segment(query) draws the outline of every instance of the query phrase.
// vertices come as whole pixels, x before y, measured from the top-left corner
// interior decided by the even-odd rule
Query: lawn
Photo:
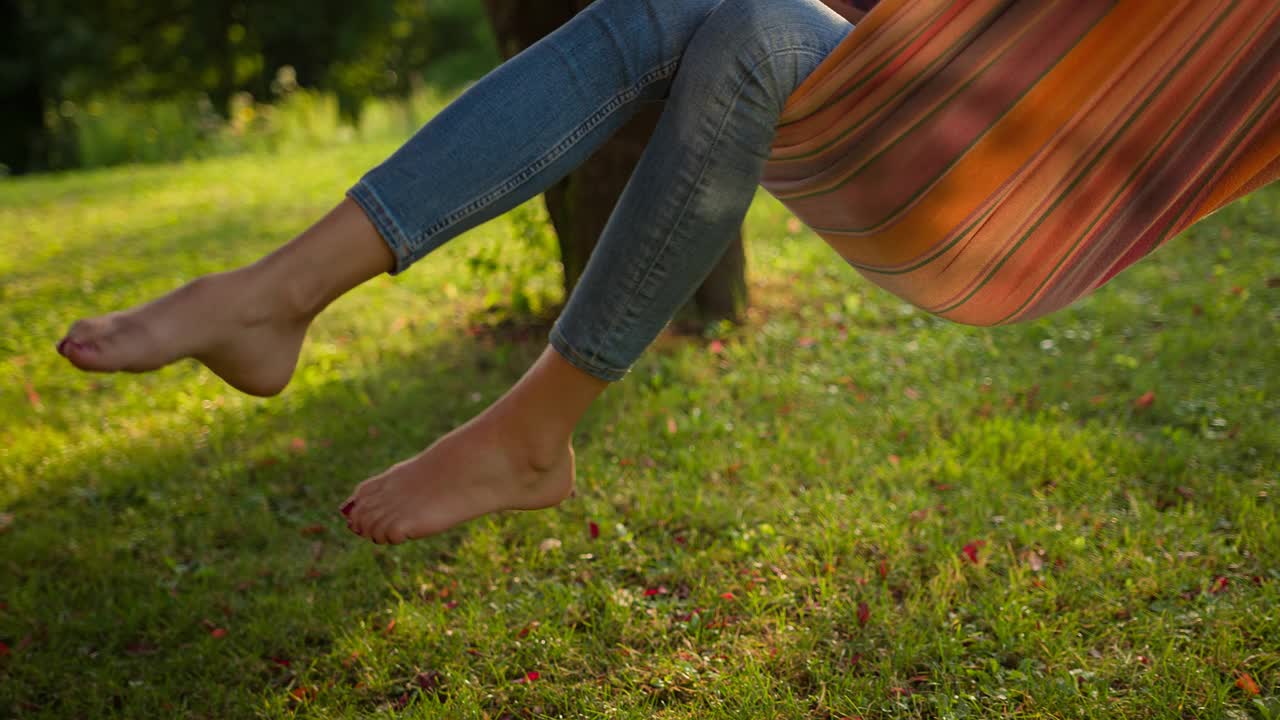
[[[315,220],[390,146],[353,145],[305,154],[82,173],[0,182],[0,716],[20,718],[315,717],[492,718],[1280,718],[1280,188],[1263,191],[1209,219],[1073,308],[1032,324],[984,330],[943,323],[868,285],[767,196],[755,203],[748,225],[753,307],[748,323],[698,337],[665,338],[591,412],[577,436],[578,495],[554,510],[492,516],[431,539],[391,549],[351,537],[334,509],[356,482],[421,448],[499,395],[544,346],[545,323],[494,322],[511,296],[554,304],[559,272],[529,208],[474,232],[397,278],[379,278],[337,303],[315,325],[293,384],[277,399],[244,398],[190,362],[147,375],[90,376],[74,372],[52,349],[72,319],[140,302],[194,277],[251,260]]]

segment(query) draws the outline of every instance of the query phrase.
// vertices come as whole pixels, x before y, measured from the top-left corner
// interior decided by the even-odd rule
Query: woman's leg
[[[565,310],[552,332],[551,346],[513,390],[476,418],[415,458],[361,484],[343,506],[354,530],[377,542],[396,542],[433,533],[475,516],[500,509],[547,507],[568,496],[573,483],[572,429],[595,397],[629,368],[694,291],[722,255],[752,201],[784,102],[799,84],[844,37],[852,26],[817,0],[724,0],[699,28],[684,55],[660,123]]]
[[[308,325],[323,308],[346,291],[381,272],[400,271],[444,242],[538,194],[578,165],[632,116],[640,104],[663,99],[690,38],[720,0],[599,0],[564,26],[484,78],[351,189],[350,197],[302,235],[254,265],[200,279],[151,303],[123,312],[76,322],[57,348],[81,370],[146,372],[188,356],[196,358],[234,387],[257,396],[281,392],[290,379]]]

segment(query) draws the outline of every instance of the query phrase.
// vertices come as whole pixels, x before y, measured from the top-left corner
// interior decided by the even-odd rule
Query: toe
[[[83,370],[95,370],[100,368],[100,349],[96,342],[79,342],[72,340],[63,342],[62,353],[73,365]]]
[[[363,531],[367,525],[365,521],[365,513],[357,511],[347,517],[347,524],[348,528],[358,535],[364,535]]]
[[[371,524],[365,536],[377,544],[386,544],[388,541],[388,534],[387,529],[389,524],[385,518],[378,518],[378,520]]]
[[[379,508],[365,506],[358,503],[352,514],[351,523],[355,532],[364,537],[370,539],[374,538],[380,527],[384,525],[384,513]]]

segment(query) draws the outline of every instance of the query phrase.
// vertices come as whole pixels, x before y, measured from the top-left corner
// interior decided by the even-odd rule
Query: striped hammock
[[[789,100],[783,116],[762,184],[865,276],[907,301],[946,318],[974,325],[996,325],[1039,317],[1075,301],[1204,216],[1280,176],[1280,3],[1276,0],[882,0]]]

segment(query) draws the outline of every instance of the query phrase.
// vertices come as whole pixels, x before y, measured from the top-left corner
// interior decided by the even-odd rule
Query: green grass
[[[748,223],[754,309],[748,324],[713,338],[665,339],[591,411],[578,436],[579,494],[556,510],[495,516],[407,547],[373,547],[346,534],[334,509],[355,482],[418,450],[501,394],[544,345],[539,332],[477,328],[488,299],[558,285],[554,257],[513,240],[510,222],[492,222],[396,279],[379,278],[336,304],[315,326],[293,385],[276,400],[241,397],[191,363],[140,376],[79,375],[54,355],[53,344],[73,318],[137,303],[202,274],[250,261],[310,223],[391,146],[355,145],[292,157],[246,157],[32,179],[0,184],[0,619],[0,717],[169,717],[646,718],[1280,717],[1280,349],[1280,188],[1262,192],[1206,221],[1080,304],[1041,322],[992,330],[949,325],[908,307],[862,280],[769,198],[760,198]],[[494,258],[509,258],[485,276],[468,257]],[[1235,683],[1247,672],[1261,690],[1253,697]]]

